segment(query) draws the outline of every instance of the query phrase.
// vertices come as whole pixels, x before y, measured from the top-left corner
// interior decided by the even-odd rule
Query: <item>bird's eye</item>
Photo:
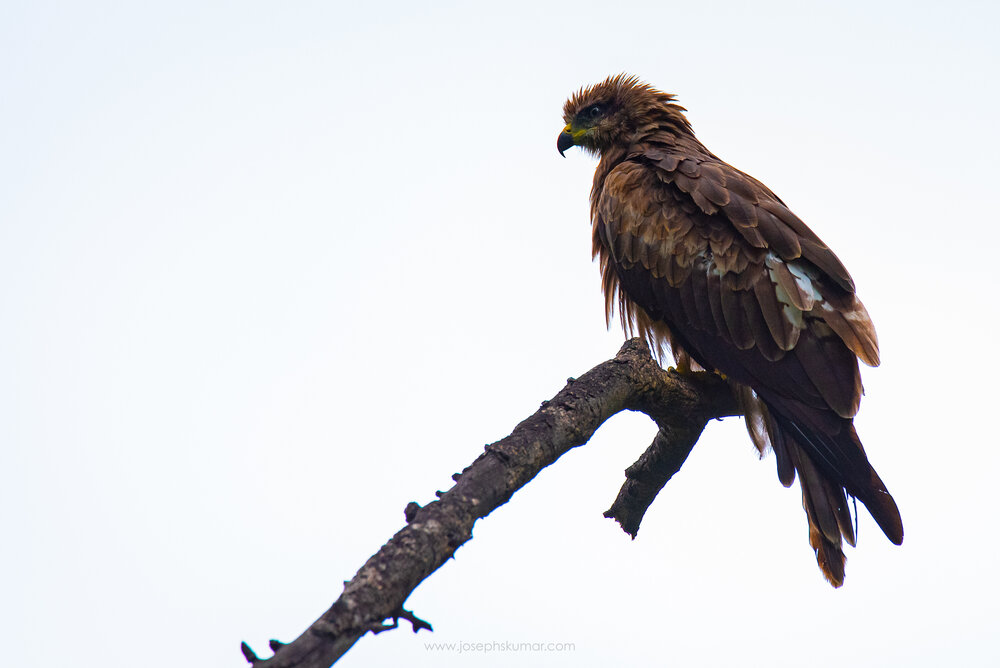
[[[599,104],[595,104],[588,108],[585,112],[586,116],[591,119],[595,119],[601,115],[604,111],[603,106]]]

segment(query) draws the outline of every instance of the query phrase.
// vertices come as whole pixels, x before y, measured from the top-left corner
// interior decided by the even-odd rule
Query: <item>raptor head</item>
[[[594,85],[580,90],[571,96],[564,105],[563,116],[566,125],[557,140],[557,148],[562,156],[569,147],[578,146],[591,153],[598,154],[612,147],[630,144],[640,130],[661,125],[690,127],[683,115],[683,108],[672,103],[674,96],[660,91],[639,81],[635,76],[620,74]]]

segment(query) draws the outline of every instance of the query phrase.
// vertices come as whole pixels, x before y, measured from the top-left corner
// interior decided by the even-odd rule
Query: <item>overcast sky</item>
[[[624,70],[680,97],[700,138],[719,156],[767,183],[835,250],[851,271],[879,332],[883,365],[863,372],[867,393],[856,423],[871,459],[899,503],[906,529],[904,546],[893,547],[861,508],[859,547],[848,552],[846,585],[833,591],[816,568],[798,490],[780,486],[772,457],[759,462],[739,419],[711,424],[685,466],[654,503],[635,542],[602,515],[656,427],[643,415],[619,415],[475,528],[474,539],[412,595],[406,606],[434,624],[434,634],[402,630],[362,639],[340,665],[474,666],[925,666],[998,664],[997,499],[997,304],[998,4],[991,2],[619,2],[521,3],[171,2],[7,2],[0,8],[0,570],[4,664],[12,666],[242,666],[241,639],[265,655],[267,639],[292,640],[329,606],[365,559],[402,526],[407,501],[428,502],[460,470],[573,377],[615,354],[625,337],[605,327],[597,266],[591,262],[588,197],[595,160],[578,151],[556,154],[562,102],[575,89]],[[473,654],[430,650],[426,642],[573,643],[574,651]]]

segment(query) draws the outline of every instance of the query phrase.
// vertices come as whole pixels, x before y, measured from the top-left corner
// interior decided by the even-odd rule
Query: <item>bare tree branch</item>
[[[666,482],[680,468],[708,420],[736,414],[735,401],[725,381],[715,374],[666,372],[653,359],[641,339],[631,339],[616,356],[569,383],[534,414],[516,426],[511,435],[486,447],[485,452],[456,477],[456,485],[423,508],[412,502],[405,509],[406,524],[356,574],[337,601],[299,637],[287,644],[271,641],[274,657],[261,660],[245,643],[241,646],[245,657],[256,668],[328,668],[364,634],[396,628],[400,617],[409,621],[414,631],[431,626],[402,607],[414,588],[450,558],[458,547],[471,539],[473,524],[506,502],[541,471],[571,449],[587,442],[604,421],[622,410],[638,410],[652,417],[660,429],[652,445],[627,471],[627,479],[612,508],[604,515],[615,518],[634,538],[647,507]]]
[[[693,448],[705,426],[705,422],[676,413],[661,417],[658,423],[660,428],[651,444],[639,459],[625,470],[626,480],[611,508],[604,513],[604,517],[616,519],[626,533],[635,538],[644,514],[660,491],[674,474],[678,472]]]

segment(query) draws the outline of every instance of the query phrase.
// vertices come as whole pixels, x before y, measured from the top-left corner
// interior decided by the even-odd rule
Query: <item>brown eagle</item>
[[[760,454],[773,449],[780,481],[788,487],[798,474],[812,547],[823,574],[835,588],[843,584],[845,559],[841,542],[856,543],[847,497],[861,500],[892,543],[901,544],[904,532],[898,508],[868,459],[853,425],[863,391],[857,358],[874,367],[879,363],[877,337],[868,313],[856,295],[854,282],[837,256],[767,186],[716,157],[696,137],[675,97],[621,74],[575,93],[564,105],[565,126],[556,143],[561,154],[574,145],[600,157],[590,195],[594,257],[599,259],[609,323],[616,304],[625,332],[639,332],[659,355],[669,348],[681,370],[695,365],[722,373],[734,387],[752,439]]]

